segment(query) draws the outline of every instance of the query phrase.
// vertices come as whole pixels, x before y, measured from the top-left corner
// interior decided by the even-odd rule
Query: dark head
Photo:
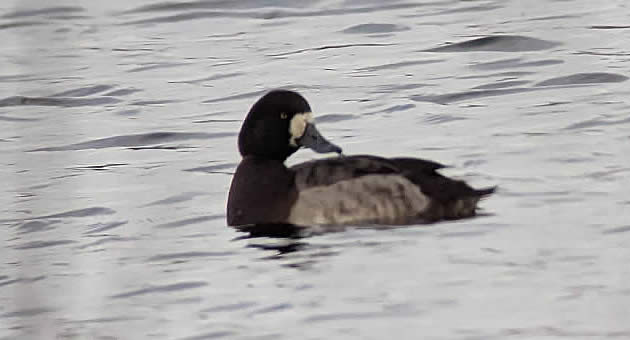
[[[311,109],[307,101],[298,93],[286,90],[273,90],[262,97],[251,108],[240,130],[238,141],[239,151],[243,157],[252,156],[283,161],[302,146],[310,148],[319,153],[334,152],[341,153],[341,148],[329,142],[320,135],[312,121]]]

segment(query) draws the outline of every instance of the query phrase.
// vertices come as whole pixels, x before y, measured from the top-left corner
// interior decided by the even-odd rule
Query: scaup
[[[232,180],[227,207],[227,223],[232,226],[259,224],[326,225],[361,224],[403,224],[463,218],[474,216],[480,199],[494,192],[494,188],[474,189],[462,181],[450,179],[436,172],[445,166],[435,162],[416,158],[386,158],[368,155],[342,156],[342,149],[325,139],[318,131],[313,123],[311,109],[307,101],[298,93],[287,90],[273,90],[262,97],[251,108],[243,124],[238,137],[238,146],[242,159]],[[285,166],[284,161],[301,147],[307,147],[319,153],[336,152],[339,156],[305,162],[289,167]]]

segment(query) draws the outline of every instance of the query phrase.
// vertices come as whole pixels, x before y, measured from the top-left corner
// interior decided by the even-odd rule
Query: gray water
[[[69,1],[52,2],[16,0],[0,2],[0,190],[0,339],[388,339],[630,339],[630,139],[630,5],[626,0],[506,1],[305,1],[271,0],[159,2],[145,0]],[[249,106],[265,91],[280,87],[298,90],[311,102],[321,132],[349,154],[370,153],[386,156],[419,156],[454,166],[444,173],[466,180],[474,186],[499,185],[499,192],[482,203],[483,215],[474,219],[382,230],[359,228],[301,238],[252,237],[225,225],[226,194],[237,162],[236,135]],[[318,157],[305,149],[291,158],[290,164]]]

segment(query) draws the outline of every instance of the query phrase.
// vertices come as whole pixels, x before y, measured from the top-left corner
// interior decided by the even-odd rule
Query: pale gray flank
[[[287,222],[298,225],[315,225],[365,223],[390,224],[404,223],[417,218],[429,207],[429,199],[421,192],[419,187],[401,175],[367,175],[355,179],[345,180],[326,186],[318,186],[300,191]]]

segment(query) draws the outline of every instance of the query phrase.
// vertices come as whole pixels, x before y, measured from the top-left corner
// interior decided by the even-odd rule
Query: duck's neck
[[[228,201],[227,212],[227,221],[229,226],[272,222],[279,223],[285,222],[293,202],[297,196],[294,184],[294,174],[284,165],[283,161],[257,158],[252,156],[246,156],[240,163],[232,180]]]

